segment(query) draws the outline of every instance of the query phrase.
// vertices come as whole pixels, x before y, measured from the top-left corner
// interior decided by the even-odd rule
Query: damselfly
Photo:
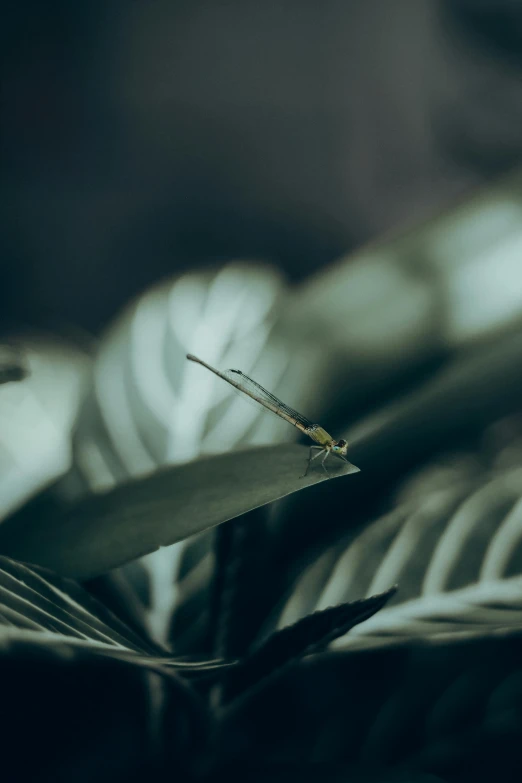
[[[328,474],[325,462],[330,453],[346,462],[347,444],[346,440],[335,440],[319,425],[311,422],[295,410],[291,408],[239,370],[231,369],[221,372],[193,355],[187,354],[187,359],[203,366],[221,378],[266,409],[274,413],[294,426],[313,440],[316,445],[311,446],[305,475],[306,477],[312,461],[320,456],[324,455],[321,463],[324,470]],[[313,456],[313,450],[318,452]]]

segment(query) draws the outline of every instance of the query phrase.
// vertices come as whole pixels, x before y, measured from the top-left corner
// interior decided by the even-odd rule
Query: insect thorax
[[[331,444],[333,440],[330,434],[319,425],[315,424],[305,430],[306,434],[313,440],[320,445],[325,446]]]

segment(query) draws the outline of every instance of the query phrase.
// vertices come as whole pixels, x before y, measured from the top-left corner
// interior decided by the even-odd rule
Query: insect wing
[[[265,410],[269,410],[294,424],[304,430],[311,428],[315,426],[311,421],[307,419],[298,412],[285,404],[274,395],[252,379],[240,371],[233,369],[229,369],[224,374],[231,384],[235,387],[237,392],[241,394],[243,399],[250,401],[255,405]]]

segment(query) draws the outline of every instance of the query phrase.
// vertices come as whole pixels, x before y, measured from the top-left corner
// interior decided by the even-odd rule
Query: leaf
[[[252,512],[233,522],[219,527],[214,538],[214,570],[210,586],[211,597],[206,596],[211,608],[209,627],[213,655],[226,658],[239,658],[247,654],[259,632],[259,622],[258,599],[260,595],[259,585],[266,572],[266,563],[271,557],[269,526],[270,515],[274,508],[265,506]],[[180,589],[180,599],[185,597]]]
[[[365,365],[375,366],[374,372],[390,377],[417,363],[424,357],[461,347],[493,335],[520,318],[522,304],[516,263],[520,233],[520,208],[521,174],[518,168],[497,184],[413,229],[371,244],[356,253],[352,252],[305,281],[286,312],[295,329],[313,344],[319,333],[330,348],[347,357],[346,365],[353,374],[353,363],[364,356]],[[492,303],[491,289],[499,278],[501,264],[506,264],[503,278],[512,284],[517,293],[509,294],[509,285],[500,287],[496,308],[487,310],[483,302]],[[493,221],[494,212],[507,201],[514,207],[504,223]],[[463,233],[466,226],[480,226],[483,234],[473,231]],[[484,253],[476,252],[482,242]]]
[[[184,463],[203,455],[227,453],[234,448],[296,441],[298,431],[277,416],[261,414],[262,409],[246,404],[230,385],[185,358],[190,351],[219,369],[238,367],[290,405],[320,421],[337,364],[323,345],[303,338],[299,330],[279,328],[280,316],[286,312],[289,295],[285,281],[276,269],[260,263],[234,262],[177,275],[145,291],[117,317],[101,341],[93,368],[93,383],[87,394],[74,432],[72,453],[73,469],[55,488],[67,498],[78,500],[81,490],[108,490],[121,483],[170,465]],[[177,567],[181,546],[155,551],[141,562],[149,583],[149,603],[142,608],[150,631],[161,641],[168,640],[173,628],[172,613],[178,602]],[[198,628],[190,629],[183,622],[183,645],[206,625],[199,610],[192,615]],[[128,574],[123,566],[127,594],[132,590],[135,574]]]
[[[344,436],[350,444],[350,455],[364,470],[367,465],[372,467],[373,487],[376,478],[385,475],[388,479],[416,466],[420,460],[459,438],[472,435],[500,417],[519,410],[522,387],[522,365],[519,360],[522,349],[522,331],[519,327],[491,343],[457,357],[426,383],[380,410],[355,424]]]
[[[5,557],[0,557],[0,612],[3,618],[2,624],[31,630],[55,632],[84,640],[88,639],[102,643],[114,644],[143,652],[155,652],[157,649],[128,628],[72,580],[60,578],[49,572],[39,568],[29,567]]]
[[[265,677],[295,660],[314,653],[323,648],[336,638],[345,634],[356,625],[363,622],[380,610],[396,591],[396,586],[383,593],[366,599],[329,608],[306,617],[295,624],[273,634],[239,665],[229,676],[229,683],[233,692],[243,691]]]
[[[234,667],[237,662],[218,659],[193,659],[166,655],[153,655],[89,639],[81,639],[54,632],[37,631],[0,626],[0,654],[10,652],[17,654],[28,652],[48,652],[66,658],[76,657],[81,658],[97,656],[123,661],[149,669],[165,675],[170,670],[187,675],[206,674]]]
[[[414,637],[421,637],[432,642],[449,642],[478,636],[522,634],[522,576],[516,578],[480,583],[467,588],[437,595],[430,595],[385,609],[382,613],[354,631],[344,639],[338,639],[337,646],[344,650],[369,649],[380,646],[407,642]]]
[[[88,358],[77,346],[56,337],[35,335],[20,337],[18,345],[23,357],[23,364],[18,371],[19,355],[5,356],[5,348],[0,348],[0,377],[13,380],[16,373],[20,376],[25,369],[25,379],[20,383],[6,383],[0,386],[0,521],[19,507],[40,490],[66,471],[70,464],[71,430],[77,411],[88,368]]]
[[[223,661],[191,660],[173,657],[166,651],[135,633],[73,581],[61,578],[40,568],[32,568],[4,557],[0,557],[0,653],[15,649],[44,648],[57,652],[94,654],[121,659],[150,667],[160,665],[194,672],[211,670],[225,665]]]
[[[418,472],[399,489],[399,503],[391,511],[326,551],[304,573],[283,610],[279,627],[296,621],[303,613],[348,600],[353,596],[367,596],[380,591],[392,582],[400,585],[400,593],[393,599],[394,603],[419,597],[447,592],[482,581],[486,582],[522,573],[522,550],[520,546],[520,534],[522,515],[522,438],[519,424],[509,419],[509,435],[500,441],[491,454],[491,436],[486,437],[483,450],[475,454],[468,453],[454,454]]]
[[[47,567],[62,575],[83,579],[91,578],[163,546],[167,546],[207,528],[212,527],[286,495],[328,479],[323,470],[310,470],[308,477],[303,477],[308,450],[295,444],[254,448],[202,459],[168,469],[119,487],[103,495],[91,497],[64,515],[37,519],[17,520],[17,524],[4,523],[0,528],[0,552],[20,560]],[[349,463],[340,462],[330,469],[331,478],[356,473],[359,469]]]

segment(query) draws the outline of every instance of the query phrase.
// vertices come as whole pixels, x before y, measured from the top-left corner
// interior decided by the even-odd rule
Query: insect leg
[[[324,470],[327,475],[329,475],[328,471],[325,465],[325,462],[330,453],[330,451],[325,450],[326,452],[323,458],[321,463]]]
[[[322,446],[312,445],[310,448],[308,461],[307,466],[305,473],[303,477],[306,477],[308,473],[311,463],[311,461],[322,454],[324,450]],[[313,449],[314,450],[316,450],[319,449],[318,453],[316,455],[312,456]]]

